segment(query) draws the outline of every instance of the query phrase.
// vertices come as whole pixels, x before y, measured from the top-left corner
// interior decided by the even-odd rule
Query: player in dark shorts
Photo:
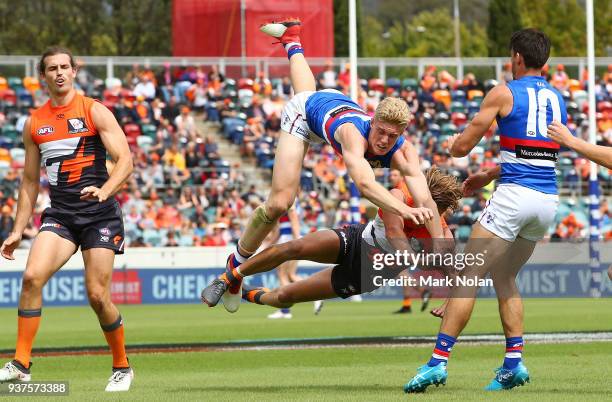
[[[133,170],[133,163],[125,135],[111,112],[100,103],[77,93],[73,86],[77,71],[73,56],[67,48],[51,47],[40,58],[39,72],[49,91],[50,99],[46,104],[32,112],[24,127],[25,165],[19,193],[14,229],[1,246],[0,253],[6,259],[14,259],[13,252],[20,242],[31,215],[39,190],[40,165],[45,166],[49,181],[51,206],[44,211],[40,231],[30,251],[23,277],[21,294],[18,309],[18,330],[15,358],[0,369],[0,382],[15,381],[30,382],[31,350],[41,319],[42,289],[52,275],[60,269],[80,247],[82,251],[85,273],[85,285],[89,302],[97,316],[113,357],[112,373],[105,391],[128,391],[134,374],[126,357],[123,322],[117,307],[111,302],[110,287],[115,254],[123,254],[124,234],[121,210],[114,196]],[[107,151],[115,163],[110,176],[106,166]]]
[[[409,237],[411,231],[424,229],[423,225],[410,228],[406,228],[407,221],[392,213],[382,213],[367,224],[358,224],[330,230],[321,230],[307,235],[302,238],[268,248],[250,259],[241,265],[241,273],[246,276],[269,271],[286,261],[293,260],[307,260],[320,263],[335,264],[335,267],[322,270],[301,281],[287,285],[271,291],[263,288],[244,289],[242,297],[251,302],[268,305],[280,308],[289,307],[295,303],[326,299],[338,297],[347,298],[354,295],[372,291],[379,287],[374,277],[379,276],[383,279],[395,278],[406,267],[402,266],[387,266],[381,270],[374,268],[373,259],[375,254],[392,253],[396,250],[412,250],[409,245],[413,239]],[[455,209],[462,194],[461,188],[454,177],[441,174],[437,169],[431,169],[426,176],[430,191],[440,213],[444,213],[448,209]],[[223,281],[215,281],[202,291],[202,301],[211,306],[216,306],[228,285]],[[408,205],[412,200],[406,199],[401,190],[392,189],[391,194]],[[452,244],[452,233],[447,228],[443,231],[447,240]],[[421,237],[420,242],[428,240]]]

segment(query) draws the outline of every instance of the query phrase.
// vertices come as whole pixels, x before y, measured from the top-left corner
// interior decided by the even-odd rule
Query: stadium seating
[[[135,112],[133,105],[139,102],[133,92],[135,82],[114,78],[88,85],[89,95],[98,95],[121,123],[137,163],[134,183],[130,184],[126,199],[138,188],[148,201],[152,187],[161,193],[169,187],[179,195],[184,185],[198,185],[210,192],[213,186],[219,186],[221,193],[206,196],[208,204],[199,214],[206,222],[207,231],[216,222],[222,210],[219,200],[225,200],[235,183],[216,183],[234,174],[231,163],[219,157],[209,158],[204,154],[205,145],[201,134],[193,138],[177,137],[173,112],[167,106],[169,99],[161,93],[178,94],[176,87],[158,88],[158,95],[165,104],[155,111],[153,102],[142,104],[156,118],[140,120],[144,115]],[[466,165],[457,165],[446,154],[443,144],[452,135],[463,130],[468,122],[479,110],[483,97],[498,81],[487,79],[477,86],[463,87],[459,79],[452,85],[446,80],[441,88],[436,80],[429,92],[420,87],[420,79],[416,77],[390,77],[385,80],[374,78],[358,80],[364,91],[362,103],[373,108],[384,95],[399,94],[404,89],[417,92],[416,116],[408,128],[408,134],[416,139],[422,159],[463,178],[483,166],[490,166],[498,161],[499,141],[492,130],[475,148]],[[189,107],[200,96],[199,110],[204,110],[204,118],[215,125],[207,126],[207,130],[215,130],[238,150],[246,146],[245,137],[254,145],[251,163],[264,170],[272,170],[279,132],[269,119],[272,110],[278,115],[289,95],[278,91],[283,89],[282,77],[271,77],[263,93],[259,83],[251,77],[226,77],[219,87],[201,88],[195,83],[184,89]],[[35,77],[0,77],[0,112],[5,119],[0,119],[0,166],[0,177],[11,170],[23,168],[24,152],[17,121],[32,107],[37,107],[44,98],[44,89]],[[312,192],[328,195],[330,199],[339,199],[345,188],[343,166],[334,166],[334,182],[325,184],[312,167],[331,150],[321,145],[312,145],[299,181],[302,189],[301,203],[308,204],[308,194]],[[576,154],[563,153],[558,163],[558,179],[562,194],[578,198],[587,192],[586,178],[581,160]],[[565,92],[567,110],[575,132],[580,133],[587,118],[587,94],[578,80],[570,80],[569,90]],[[186,156],[187,143],[193,143],[199,155],[191,161],[186,173],[179,173],[161,158],[173,142],[178,144],[181,153]],[[126,224],[127,243],[139,237],[152,246],[166,243],[167,232],[159,231],[155,222],[152,228]],[[598,92],[597,116],[601,127],[609,127],[612,111],[611,95],[605,89]],[[570,205],[564,201],[560,204],[557,224],[572,211],[578,222],[588,223],[587,205]],[[177,227],[175,233],[177,243],[185,246],[202,244],[203,239]],[[153,186],[148,171],[154,160],[162,166],[161,178],[157,176]],[[611,187],[609,170],[601,169],[599,175],[603,187],[609,191]],[[181,209],[182,222],[188,222],[197,210],[194,206]],[[457,227],[455,235],[458,240],[469,238],[469,227]],[[167,112],[171,117],[168,126],[161,125],[160,118]],[[252,124],[262,124],[256,136],[252,136]],[[610,138],[602,135],[600,140],[609,143]],[[260,123],[252,123],[254,116],[261,118]],[[161,202],[154,200],[154,213]],[[378,178],[383,182],[387,179],[384,174]],[[333,226],[335,222],[327,222],[327,226]],[[259,104],[253,104],[256,96]]]

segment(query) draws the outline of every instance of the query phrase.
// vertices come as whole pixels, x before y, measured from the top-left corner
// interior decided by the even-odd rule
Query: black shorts
[[[385,253],[379,248],[370,246],[363,240],[362,235],[367,225],[363,224],[356,224],[343,227],[339,229],[333,229],[340,239],[340,248],[337,260],[331,276],[332,286],[336,294],[342,298],[346,298],[359,294],[370,292],[378,288],[374,283],[374,276],[396,277],[399,271],[381,273],[381,271],[373,269],[372,256],[377,253]]]
[[[50,231],[72,242],[83,250],[94,248],[105,248],[114,250],[116,254],[123,254],[124,250],[124,229],[121,209],[116,202],[108,206],[92,211],[69,211],[64,209],[49,207],[43,213],[40,231]]]

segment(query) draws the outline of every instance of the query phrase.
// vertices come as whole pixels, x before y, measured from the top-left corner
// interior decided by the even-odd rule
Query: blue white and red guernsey
[[[548,84],[544,77],[532,76],[526,76],[506,84],[513,94],[513,108],[509,115],[503,118],[497,118],[500,134],[500,155],[501,169],[500,184],[513,183],[547,194],[557,194],[557,187],[555,169],[559,149],[559,145],[547,138],[547,126],[554,120],[567,124],[567,113],[565,103],[558,91]]]
[[[305,107],[307,122],[310,129],[318,136],[331,145],[337,154],[342,155],[342,150],[341,146],[334,138],[335,132],[340,125],[348,123],[352,123],[367,142],[370,133],[371,119],[359,106],[349,98],[338,91],[332,90],[325,90],[313,93],[306,101]],[[368,161],[372,167],[390,167],[393,154],[400,149],[405,140],[402,135],[391,150],[384,155],[378,156],[367,153],[364,156]]]
[[[279,219],[279,235],[281,236],[285,235],[292,236],[293,233],[289,216],[287,212],[285,212]]]

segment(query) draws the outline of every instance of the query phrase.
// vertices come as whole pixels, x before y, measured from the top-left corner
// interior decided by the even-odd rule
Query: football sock
[[[290,308],[282,308],[281,311],[284,314],[290,314],[291,311]]]
[[[301,44],[302,43],[293,42],[291,42],[284,45],[284,47],[287,52],[288,57],[289,59],[294,55],[299,53],[300,54],[304,54],[304,50]]]
[[[261,301],[261,297],[265,294],[269,292],[269,290],[265,288],[256,288],[248,290],[243,290],[243,293],[242,298],[247,301],[253,303],[263,305]]]
[[[439,332],[436,344],[431,357],[428,363],[428,366],[432,367],[437,365],[442,362],[447,363],[452,348],[456,341],[456,338]]]
[[[28,369],[30,365],[31,352],[33,343],[40,324],[41,316],[41,309],[19,310],[18,311],[18,327],[16,351],[15,354],[14,359],[21,364],[24,368]]]
[[[406,307],[405,308],[411,307],[411,298],[404,298],[402,303],[402,307]]]
[[[113,368],[116,369],[129,367],[129,363],[127,357],[125,349],[124,330],[123,322],[121,316],[114,322],[107,325],[101,325],[103,332],[111,351],[113,358]]]
[[[505,356],[503,364],[503,368],[508,369],[514,369],[519,363],[522,359],[522,351],[524,343],[522,337],[511,337],[506,339],[506,349]]]

